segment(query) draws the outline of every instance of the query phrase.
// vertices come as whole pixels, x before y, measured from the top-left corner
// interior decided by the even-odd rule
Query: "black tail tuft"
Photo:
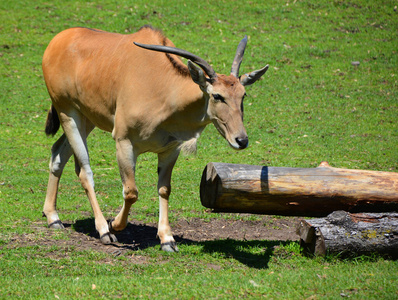
[[[54,106],[52,105],[48,113],[48,114],[45,126],[45,132],[47,136],[54,136],[59,129],[60,125],[60,121],[56,110]]]

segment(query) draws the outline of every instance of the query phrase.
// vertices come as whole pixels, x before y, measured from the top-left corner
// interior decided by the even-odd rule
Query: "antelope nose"
[[[244,149],[248,146],[249,140],[248,142],[248,138],[247,136],[242,138],[239,137],[235,139],[237,143],[238,144],[240,149]]]

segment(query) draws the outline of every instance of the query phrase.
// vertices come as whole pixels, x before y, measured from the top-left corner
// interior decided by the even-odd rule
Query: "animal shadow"
[[[160,241],[157,237],[157,228],[155,225],[139,224],[135,224],[129,222],[126,228],[121,232],[116,234],[117,239],[118,243],[113,244],[114,247],[121,248],[128,250],[134,250],[132,251],[143,250],[152,247],[159,246],[160,250]],[[93,238],[99,239],[99,235],[95,228],[95,223],[93,218],[89,218],[87,219],[78,220],[70,226],[77,232],[84,234]],[[175,236],[176,242],[179,243],[192,243],[193,241],[182,238]]]
[[[201,246],[201,251],[220,258],[232,258],[251,268],[262,269],[266,269],[273,256],[285,255],[281,252],[280,247],[292,243],[292,241],[279,241],[257,240],[246,241],[240,240],[228,239],[205,241],[195,241],[175,235],[175,239],[178,245],[196,245]],[[118,243],[111,244],[118,250],[127,250],[136,251],[158,246],[160,252],[160,243],[157,237],[157,227],[153,225],[128,223],[127,227],[121,232],[117,234]],[[96,231],[93,218],[87,219],[78,220],[70,226],[77,232],[78,232],[96,239],[100,239],[97,231]]]

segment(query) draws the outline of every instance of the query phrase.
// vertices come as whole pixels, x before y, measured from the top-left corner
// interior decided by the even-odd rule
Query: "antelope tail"
[[[60,121],[56,110],[54,106],[52,104],[51,107],[49,111],[48,112],[47,118],[45,126],[45,132],[47,136],[54,136],[58,130],[60,126]]]

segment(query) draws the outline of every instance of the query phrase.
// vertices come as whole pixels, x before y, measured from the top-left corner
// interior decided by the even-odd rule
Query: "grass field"
[[[323,0],[315,1],[163,1],[104,1],[100,2],[3,0],[0,4],[0,88],[0,298],[52,299],[93,298],[227,299],[236,298],[303,299],[334,299],[344,297],[359,299],[398,299],[398,262],[375,256],[344,259],[337,256],[313,259],[302,256],[297,241],[286,241],[273,249],[274,241],[249,241],[223,240],[210,243],[181,244],[179,254],[161,253],[157,245],[118,256],[92,249],[81,249],[67,246],[75,226],[65,232],[49,233],[41,216],[48,176],[48,164],[51,146],[55,140],[44,135],[44,124],[50,103],[41,72],[41,57],[50,40],[59,32],[69,27],[82,26],[122,33],[134,32],[147,23],[159,28],[180,48],[186,49],[208,60],[218,73],[229,73],[237,43],[247,33],[249,41],[241,71],[248,72],[269,64],[270,68],[262,80],[247,89],[248,96],[245,101],[245,121],[251,144],[246,151],[234,152],[212,126],[207,127],[199,140],[197,156],[181,156],[173,172],[173,192],[170,203],[172,227],[177,220],[199,217],[210,222],[215,218],[255,219],[259,216],[212,214],[200,205],[199,186],[201,174],[206,164],[211,161],[287,167],[315,167],[323,160],[335,167],[398,172],[398,14],[396,1]],[[116,216],[122,203],[122,189],[116,162],[114,142],[109,134],[96,129],[89,138],[89,146],[99,202],[106,217]],[[144,222],[156,222],[158,211],[156,187],[156,157],[151,153],[139,157],[136,180],[141,195],[130,217]],[[60,187],[59,208],[61,219],[72,224],[92,221],[90,205],[74,173],[72,162],[65,169]],[[55,247],[40,243],[47,236],[60,242]],[[253,260],[249,263],[236,256],[234,251]],[[145,263],[138,263],[134,258],[141,257]]]

